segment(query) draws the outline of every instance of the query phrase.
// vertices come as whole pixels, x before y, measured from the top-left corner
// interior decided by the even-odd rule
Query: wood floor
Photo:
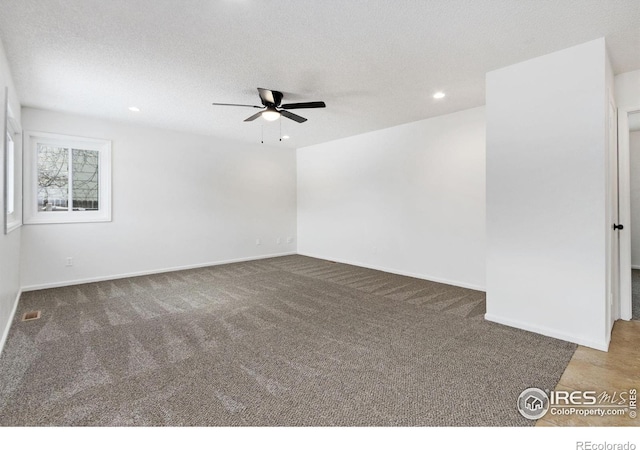
[[[610,394],[614,392],[620,393],[634,388],[640,392],[640,321],[619,321],[615,323],[608,353],[579,346],[557,385],[556,391],[561,390],[569,391],[582,390],[606,391]],[[552,415],[550,411],[537,422],[537,426],[640,426],[640,418],[631,419],[627,413],[623,416],[604,416]]]

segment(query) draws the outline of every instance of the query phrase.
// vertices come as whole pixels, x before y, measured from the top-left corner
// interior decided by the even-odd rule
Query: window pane
[[[91,150],[72,149],[72,169],[73,187],[72,191],[73,205],[74,210],[99,210],[99,152]]]
[[[6,141],[6,152],[7,150],[6,160],[7,164],[6,169],[7,207],[7,215],[10,215],[14,213],[15,205],[14,201],[15,193],[15,164],[14,143],[11,134],[7,132]]]
[[[38,211],[68,211],[68,186],[69,178],[68,155],[68,149],[41,144],[37,144],[38,162]]]

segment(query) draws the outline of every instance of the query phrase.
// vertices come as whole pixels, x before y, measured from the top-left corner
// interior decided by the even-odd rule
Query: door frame
[[[632,316],[631,243],[631,197],[630,174],[629,121],[629,114],[640,112],[640,105],[631,107],[618,108],[618,162],[619,194],[618,198],[619,206],[619,222],[625,226],[620,233],[620,290],[619,303],[615,309],[616,316],[624,320],[631,320]]]

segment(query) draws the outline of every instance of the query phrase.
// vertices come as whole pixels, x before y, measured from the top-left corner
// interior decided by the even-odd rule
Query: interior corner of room
[[[247,302],[241,309],[215,318],[225,344],[291,318],[292,328],[282,332],[283,346],[294,341],[287,332],[306,329],[312,337],[344,345],[341,364],[366,357],[361,335],[331,339],[331,329],[349,330],[347,319],[378,329],[409,323],[404,331],[384,329],[367,344],[384,349],[389,335],[405,346],[406,331],[430,351],[428,331],[444,343],[459,325],[474,331],[453,336],[458,342],[496,345],[512,337],[528,348],[549,346],[562,367],[578,345],[607,353],[616,321],[640,321],[640,57],[609,35],[534,45],[520,56],[515,50],[499,64],[478,63],[472,71],[484,76],[446,92],[456,106],[433,106],[424,113],[417,107],[396,121],[394,114],[418,95],[423,105],[439,97],[415,91],[394,94],[400,99],[370,120],[354,118],[352,98],[359,98],[373,110],[378,83],[331,92],[326,86],[338,81],[339,54],[332,70],[300,69],[299,80],[260,72],[265,84],[277,79],[289,101],[327,100],[327,109],[308,112],[309,123],[288,123],[278,98],[266,103],[262,87],[237,85],[227,72],[219,84],[238,88],[236,93],[213,88],[200,97],[194,90],[205,83],[197,74],[197,61],[179,73],[175,68],[158,69],[150,59],[113,68],[117,85],[128,94],[117,101],[135,97],[128,80],[150,98],[184,75],[185,85],[163,103],[150,100],[147,108],[105,101],[102,113],[90,106],[97,85],[78,66],[64,73],[70,80],[38,81],[25,54],[37,59],[37,69],[51,68],[34,39],[23,43],[8,34],[18,30],[0,18],[5,29],[0,42],[0,85],[2,89],[3,163],[0,178],[4,232],[0,237],[0,365],[18,361],[18,354],[5,355],[13,338],[12,353],[32,345],[54,345],[61,336],[86,353],[77,370],[88,370],[105,343],[79,343],[79,334],[94,330],[61,315],[71,313],[67,302],[110,301],[115,294],[129,298],[126,309],[99,312],[106,325],[128,324],[127,313],[143,320],[145,336],[129,333],[118,342],[132,352],[155,339],[167,344],[167,371],[187,363],[191,350],[170,346],[181,338],[164,323],[153,329],[154,317],[201,308],[205,302]],[[47,199],[41,200],[40,155],[53,155],[47,146],[58,149],[56,167],[69,172],[65,187],[50,185]],[[265,404],[287,390],[250,364],[248,350],[238,371],[263,391]],[[281,115],[272,124],[259,116],[244,124],[245,111],[211,109],[211,101],[249,102]],[[76,203],[71,199],[85,176],[76,168],[76,150],[101,181],[94,198]],[[50,305],[57,317],[43,313],[39,327],[52,326],[36,338],[18,329],[31,305]],[[181,317],[175,320],[189,336],[181,341],[203,345],[208,331],[201,317],[192,321]],[[303,356],[283,362],[292,378],[324,373]],[[216,390],[222,417],[231,417],[245,406]],[[227,55],[227,62],[243,81],[253,79],[239,57]],[[205,281],[220,284],[219,298],[189,286]],[[161,292],[138,310],[135,298],[154,286]],[[552,389],[562,374],[553,370],[541,375]],[[441,314],[443,330],[432,328],[426,313]],[[147,371],[161,359],[147,347]],[[159,78],[145,86],[144,63]],[[281,303],[255,312],[256,299]],[[317,325],[306,318],[325,309],[328,315]],[[235,277],[247,273],[256,278],[239,287]],[[119,362],[111,374],[132,369],[130,362]],[[432,79],[446,85],[447,73],[438,70]],[[73,405],[75,391],[67,385],[64,399]],[[6,370],[27,377],[18,362]],[[512,351],[505,348],[496,361],[502,365]],[[405,91],[418,77],[397,82]],[[364,424],[384,422],[372,412]],[[366,72],[343,61],[344,71]],[[50,55],[66,54],[63,42]],[[208,377],[194,361],[189,369]],[[69,200],[52,200],[62,189]],[[76,75],[78,87],[65,92]],[[234,323],[236,312],[249,321]],[[180,299],[180,307],[160,295]],[[371,298],[371,311],[359,309]]]

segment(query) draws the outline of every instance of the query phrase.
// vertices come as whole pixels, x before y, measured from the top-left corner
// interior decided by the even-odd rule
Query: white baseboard
[[[473,284],[408,272],[367,264],[357,262],[325,257],[306,253],[298,253],[294,251],[292,252],[287,252],[217,261],[197,264],[150,270],[95,277],[57,282],[23,286],[21,290],[23,292],[52,288],[63,287],[82,284],[119,279],[140,276],[206,267],[234,263],[250,261],[297,254],[314,258],[333,261],[337,262],[410,277],[456,286],[479,291],[485,292],[485,287]]]
[[[283,256],[295,255],[296,251],[280,253],[247,257],[189,265],[179,266],[135,272],[80,279],[34,285],[22,286],[22,292],[32,291],[51,288],[63,287],[82,284],[133,277],[185,270],[207,267],[226,264],[251,261],[271,258]]]
[[[298,252],[299,255],[341,263],[380,271],[405,276],[411,277],[444,284],[465,288],[478,291],[486,292],[486,288],[483,286],[447,279],[409,272],[396,270],[391,268],[384,267],[352,261],[325,257],[307,253]]]
[[[569,342],[607,352],[609,345],[608,339],[602,342],[586,339],[556,330],[519,321],[505,318],[488,313],[485,313],[485,320],[528,331]]]
[[[11,326],[13,322],[19,301],[22,291],[23,290],[19,289],[13,304],[12,310],[10,314],[7,322],[3,331],[2,336],[0,339],[0,354],[1,356],[9,333]]]

